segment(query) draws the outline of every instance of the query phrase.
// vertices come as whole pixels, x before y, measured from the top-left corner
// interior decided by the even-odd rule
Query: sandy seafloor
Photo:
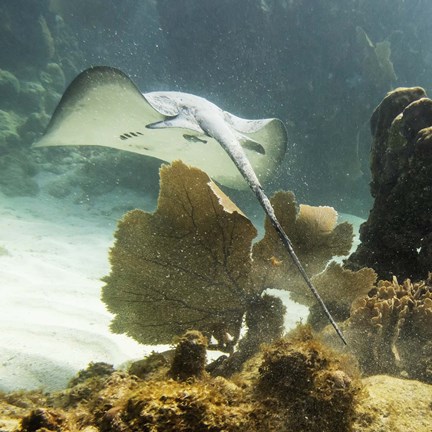
[[[145,208],[145,199],[131,192],[118,190],[92,200],[81,200],[74,196],[63,199],[54,198],[45,192],[43,186],[48,178],[40,178],[42,189],[37,197],[8,197],[0,195],[0,391],[43,388],[47,391],[64,388],[72,376],[90,362],[104,361],[118,366],[128,361],[141,358],[153,350],[162,350],[168,347],[142,346],[127,336],[112,334],[108,328],[112,317],[100,299],[100,293],[103,282],[99,279],[109,273],[108,251],[113,242],[116,220],[122,213],[121,208]],[[307,308],[290,301],[287,294],[283,293],[289,312],[286,317],[286,328],[292,327],[301,319],[307,317]],[[354,216],[341,215],[341,220],[350,220],[357,230],[361,219]],[[147,210],[153,207],[147,203]]]

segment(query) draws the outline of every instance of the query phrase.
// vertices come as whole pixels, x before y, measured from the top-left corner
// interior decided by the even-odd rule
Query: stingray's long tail
[[[272,205],[261,187],[261,186],[250,185],[252,190],[256,195],[260,203],[271,222],[277,232],[285,247],[306,283],[313,294],[321,306],[324,312],[340,338],[345,345],[347,344],[342,332],[333,318],[312,282],[306,273],[297,255],[294,250],[292,243],[279,222],[276,216]]]
[[[256,175],[238,140],[232,133],[229,128],[223,128],[219,122],[216,126],[210,129],[203,124],[200,125],[207,133],[218,141],[233,161],[256,196],[279,236],[297,268],[311,291],[321,306],[324,312],[344,344],[348,345],[342,333],[310,279],[307,275],[294,250],[291,241],[283,229],[276,216],[272,204],[264,192]],[[205,119],[208,125],[212,125],[212,119]]]

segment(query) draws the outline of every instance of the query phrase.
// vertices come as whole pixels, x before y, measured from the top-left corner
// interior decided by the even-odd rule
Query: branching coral
[[[392,282],[380,281],[375,290],[370,295],[359,299],[353,303],[350,317],[344,326],[350,347],[357,357],[364,372],[368,374],[379,374],[383,373],[397,375],[404,374],[410,377],[432,383],[432,275],[428,280],[414,284],[407,280],[400,286],[395,277]]]

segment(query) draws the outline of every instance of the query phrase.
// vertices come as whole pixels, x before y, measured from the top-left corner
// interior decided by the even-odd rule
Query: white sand
[[[0,390],[6,391],[22,388],[30,389],[43,387],[48,390],[62,388],[73,375],[92,361],[103,361],[117,365],[129,359],[140,358],[149,351],[149,347],[143,347],[125,336],[112,334],[109,330],[110,316],[100,298],[102,283],[100,278],[109,273],[108,252],[116,225],[113,220],[91,211],[84,205],[78,205],[42,194],[36,198],[8,198],[0,195],[0,244],[8,253],[0,256]]]
[[[140,207],[139,197],[119,191],[118,193],[91,203],[74,204],[72,197],[68,200],[54,198],[42,192],[37,198],[9,198],[0,194],[0,391],[41,388],[51,390],[63,388],[71,377],[90,362],[102,361],[117,365],[132,359],[141,358],[155,348],[140,345],[126,336],[113,334],[108,330],[111,318],[100,298],[102,283],[100,278],[109,273],[108,250],[112,243],[116,217],[103,216],[109,213],[108,207],[115,199]],[[299,305],[290,304],[286,322],[287,327],[292,327],[298,320],[307,316],[307,309]],[[8,253],[2,253],[2,246]]]

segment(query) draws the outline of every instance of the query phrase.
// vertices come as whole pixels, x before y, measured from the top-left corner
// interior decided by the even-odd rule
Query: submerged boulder
[[[371,119],[373,142],[371,153],[371,169],[372,173],[371,192],[375,200],[368,219],[361,227],[360,232],[361,245],[348,259],[347,266],[353,270],[366,266],[371,267],[378,273],[379,277],[389,279],[394,275],[401,279],[410,278],[416,280],[424,279],[432,268],[432,225],[431,221],[432,203],[432,100],[428,99],[423,89],[415,88],[399,88],[389,93],[375,110]]]

